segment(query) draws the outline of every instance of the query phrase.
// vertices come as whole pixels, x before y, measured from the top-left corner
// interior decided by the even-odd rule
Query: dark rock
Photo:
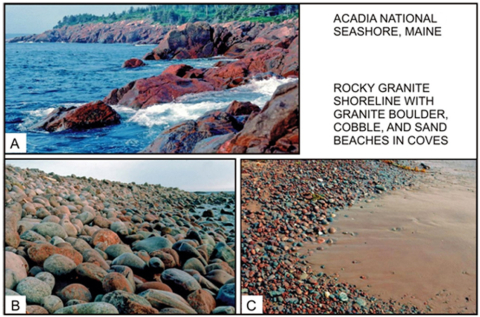
[[[150,289],[139,294],[139,295],[143,297],[150,302],[152,306],[160,310],[166,308],[174,308],[182,311],[187,314],[196,314],[196,311],[190,306],[186,300],[177,294],[165,291],[158,290],[154,289]]]
[[[146,153],[191,153],[198,142],[212,136],[226,134],[239,131],[244,127],[233,116],[221,111],[211,111],[195,121],[191,120],[181,123],[161,133],[143,152]]]
[[[258,112],[261,110],[258,106],[253,104],[250,102],[241,102],[234,100],[228,107],[225,112],[229,114],[234,116],[245,115],[249,115],[253,112]]]
[[[171,287],[174,292],[183,296],[187,296],[192,292],[201,288],[200,284],[189,274],[177,269],[166,269],[162,274],[162,278],[163,282]]]
[[[167,239],[163,237],[152,237],[137,242],[133,244],[133,249],[138,251],[143,250],[147,251],[149,253],[162,249],[166,248],[170,248],[172,247],[172,243]]]
[[[146,66],[146,65],[142,60],[134,58],[127,60],[123,63],[122,68],[135,68],[139,67]]]
[[[124,253],[118,257],[113,260],[112,265],[123,265],[129,267],[135,272],[141,273],[142,272],[147,268],[147,264],[141,258],[136,255],[132,253]]]
[[[217,305],[222,306],[235,306],[235,284],[233,283],[229,283],[221,287],[216,298],[217,302]]]
[[[128,293],[128,292],[117,290],[106,294],[103,296],[102,301],[111,304],[116,307],[120,314],[158,314],[158,310],[152,307],[152,305],[144,298],[138,295]]]

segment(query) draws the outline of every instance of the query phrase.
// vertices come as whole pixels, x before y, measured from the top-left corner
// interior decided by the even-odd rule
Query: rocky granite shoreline
[[[210,314],[230,314],[235,312],[235,222],[234,217],[235,195],[227,193],[197,194],[158,185],[127,183],[73,176],[62,176],[33,169],[23,169],[7,165],[5,173],[5,281],[6,295],[24,295],[27,299],[27,313],[32,314]]]
[[[137,21],[121,21],[107,24],[103,23],[99,23],[81,24],[69,26],[63,26],[59,28],[46,31],[40,34],[27,35],[16,37],[6,41],[12,43],[25,42],[54,42],[77,43],[128,43],[151,44],[157,44],[160,40],[173,26],[164,26],[157,24],[153,24],[149,21],[145,20]]]
[[[223,91],[257,81],[272,78],[292,78],[292,82],[280,86],[266,105],[254,105],[261,111],[242,113],[240,118],[223,109],[207,113],[199,119],[182,122],[160,134],[150,145],[146,144],[143,152],[158,153],[299,153],[299,105],[298,84],[299,70],[298,47],[299,36],[298,19],[291,19],[278,24],[270,23],[234,22],[211,25],[205,22],[188,23],[171,29],[157,39],[159,45],[143,57],[144,60],[175,59],[185,60],[199,58],[213,57],[222,55],[236,60],[229,62],[221,61],[211,68],[194,68],[186,64],[172,65],[157,76],[135,80],[122,87],[113,89],[103,100],[93,103],[100,108],[88,106],[89,112],[85,113],[86,105],[80,107],[83,111],[68,110],[67,116],[63,111],[57,111],[38,124],[37,128],[52,131],[65,128],[74,129],[86,129],[121,123],[109,112],[114,111],[110,106],[120,105],[136,109],[144,109],[150,106],[173,102],[181,96],[212,91]],[[65,116],[71,118],[70,122],[82,122],[81,118],[75,119],[77,113],[90,119],[88,124],[63,124]],[[143,67],[143,61],[136,59],[124,62],[124,67]],[[238,102],[247,103],[251,100],[240,100]],[[206,119],[210,124],[202,124]]]

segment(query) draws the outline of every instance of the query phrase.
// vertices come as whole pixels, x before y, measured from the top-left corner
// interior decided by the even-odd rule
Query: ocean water
[[[6,67],[5,71],[6,99],[6,133],[27,133],[27,153],[137,153],[149,145],[163,130],[184,120],[197,118],[210,110],[225,108],[233,100],[250,101],[262,107],[270,98],[277,86],[293,79],[272,79],[254,82],[244,86],[224,91],[185,95],[171,103],[155,105],[143,110],[134,110],[126,107],[114,106],[122,117],[120,125],[84,131],[66,131],[49,133],[32,129],[34,125],[56,108],[60,106],[78,106],[92,101],[101,100],[113,89],[121,87],[133,80],[158,75],[171,64],[185,63],[194,67],[211,67],[220,60],[226,60],[221,57],[194,60],[158,61],[146,61],[147,66],[135,69],[127,69],[121,68],[122,63],[129,58],[139,58],[153,49],[155,45],[106,44],[53,43],[6,43]]]

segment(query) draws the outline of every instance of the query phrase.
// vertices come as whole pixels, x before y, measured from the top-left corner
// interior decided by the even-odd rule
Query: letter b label
[[[5,307],[5,313],[8,314],[26,314],[26,297],[24,296],[5,296],[6,300]]]

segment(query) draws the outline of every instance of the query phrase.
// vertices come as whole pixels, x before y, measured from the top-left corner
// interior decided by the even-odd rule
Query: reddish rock
[[[81,130],[103,127],[120,123],[120,115],[114,110],[112,108],[101,101],[96,101],[81,106],[77,108],[75,107],[66,108],[62,106],[53,111],[35,127],[38,129],[42,129],[50,132],[66,130],[66,129]]]
[[[298,82],[291,82],[278,87],[271,100],[265,106],[260,113],[252,119],[247,121],[242,131],[229,141],[222,145],[218,152],[221,153],[277,153],[282,151],[274,146],[277,141],[290,134],[289,140],[294,141],[298,139],[292,131],[298,130],[299,122]],[[298,152],[298,144],[288,148],[286,152]]]
[[[178,64],[176,65],[172,65],[170,66],[161,73],[164,74],[171,74],[180,77],[184,77],[187,73],[193,69],[194,68],[190,66],[185,64]]]
[[[220,62],[210,69],[196,69],[184,64],[170,66],[161,75],[135,81],[128,84],[121,88],[112,90],[108,96],[104,98],[104,102],[111,105],[118,104],[135,108],[145,108],[152,105],[170,102],[185,94],[227,89],[243,85],[259,74],[270,73],[286,77],[299,75],[298,52],[298,21],[279,24],[268,25],[251,23],[228,23],[221,26],[210,27],[206,22],[188,23],[172,30],[152,53],[146,55],[145,59],[194,58],[212,56],[226,51],[231,55],[241,59],[234,62]],[[257,36],[261,36],[256,42],[252,42]]]
[[[122,68],[135,68],[145,66],[147,65],[141,60],[136,58],[133,58],[128,60],[123,63]]]
[[[197,22],[193,23],[187,23],[180,26],[175,29],[168,32],[153,51],[154,55],[153,56],[154,59],[182,59],[208,57],[217,55],[217,50],[214,48],[212,34],[213,36],[213,28],[206,22]]]
[[[164,264],[166,269],[167,268],[173,268],[177,266],[177,264],[174,258],[171,254],[169,254],[162,250],[158,250],[151,253],[150,254],[151,257],[155,257],[159,258]]]
[[[112,223],[112,221],[103,217],[99,215],[96,215],[93,221],[94,224],[102,228],[108,229]]]
[[[104,270],[108,270],[110,267],[103,257],[100,254],[97,250],[93,249],[88,249],[90,250],[86,250],[83,252],[84,262],[87,263],[91,263],[100,267]]]
[[[22,280],[27,277],[28,265],[25,259],[22,257],[12,252],[8,251],[7,250],[4,254],[5,258],[5,269],[13,270],[11,271],[15,274],[15,278],[17,282]]]
[[[13,209],[7,208],[5,210],[5,244],[14,248],[17,248],[20,244],[20,236],[17,231],[17,224],[21,217],[21,209],[17,211]]]
[[[82,263],[75,268],[76,272],[79,277],[86,280],[94,282],[101,283],[102,281],[108,273],[104,269],[97,265],[92,263]]]
[[[249,61],[242,60],[230,63],[223,66],[215,68],[211,68],[206,71],[204,75],[204,79],[214,86],[217,90],[231,88],[238,86],[245,83],[244,81],[248,74],[249,74],[248,69]]]
[[[89,302],[92,300],[92,296],[88,288],[81,284],[75,283],[67,286],[61,290],[58,294],[61,299],[65,302],[66,302],[73,299],[76,300],[80,300],[85,302]]]
[[[261,110],[258,106],[253,104],[250,102],[241,102],[234,100],[229,106],[226,110],[225,112],[233,116],[244,115],[249,115],[253,112],[258,112]]]
[[[180,265],[180,258],[178,254],[174,249],[170,248],[164,248],[160,250],[172,256],[175,261],[176,265]],[[167,237],[167,238],[172,236],[169,235],[165,236]]]
[[[297,128],[292,128],[294,129],[289,129],[286,135],[277,140],[274,146],[278,151],[283,152],[298,152],[299,138],[299,129]]]
[[[153,105],[170,102],[183,95],[192,93],[196,93],[215,90],[214,86],[205,81],[193,78],[181,78],[175,75],[169,73],[165,73],[160,75],[144,79],[140,79],[119,89],[114,89],[103,101],[108,104],[117,104],[135,108],[144,108]]]
[[[83,256],[79,252],[73,249],[61,248],[54,246],[50,244],[43,243],[41,244],[37,244],[29,248],[27,252],[30,259],[34,262],[39,265],[43,265],[43,262],[50,256],[55,254],[59,254],[67,257],[74,261],[76,265],[82,264]]]
[[[298,43],[298,37],[296,37],[292,42],[288,49],[288,53],[285,56],[282,62],[283,66],[280,72],[281,75],[285,77],[299,77],[299,66]]]
[[[208,291],[201,289],[195,291],[188,295],[187,301],[190,305],[198,314],[202,314],[206,315],[211,313],[216,306],[216,302],[214,298]]]
[[[48,315],[49,313],[45,308],[39,305],[27,305],[26,309],[26,313],[28,314],[37,315]]]
[[[162,282],[158,281],[154,282],[147,282],[142,284],[137,287],[136,292],[139,293],[140,293],[149,289],[154,289],[164,291],[172,292],[172,289],[167,285]]]
[[[129,293],[133,293],[134,289],[125,276],[121,274],[116,272],[112,272],[112,273],[107,274],[103,280],[102,279],[102,284],[103,290],[107,293],[117,290],[120,290],[125,291]]]
[[[221,262],[214,263],[207,266],[206,267],[206,271],[209,272],[218,269],[226,271],[229,274],[233,276],[235,276],[235,271],[229,266],[227,262],[225,262],[221,261]]]
[[[93,234],[92,239],[92,243],[94,246],[98,244],[99,243],[103,242],[108,246],[121,243],[121,240],[117,234],[111,230],[107,229],[100,229]]]

